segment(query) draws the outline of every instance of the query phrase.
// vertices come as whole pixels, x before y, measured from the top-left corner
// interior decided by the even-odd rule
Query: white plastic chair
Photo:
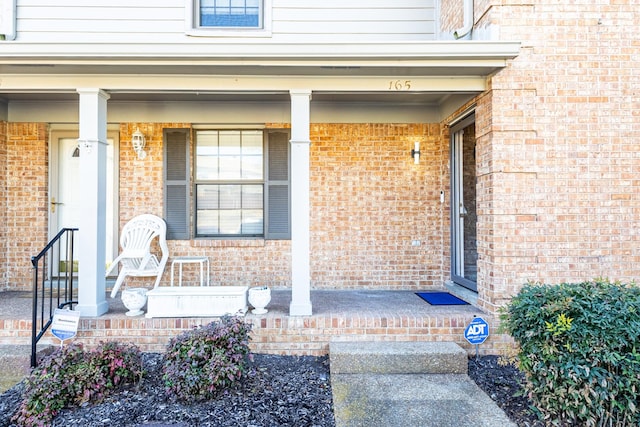
[[[154,288],[158,287],[166,265],[169,255],[168,247],[166,241],[166,224],[163,219],[151,214],[144,214],[135,217],[124,225],[120,238],[120,244],[122,251],[113,262],[106,273],[106,277],[115,269],[118,263],[123,264],[110,296],[114,299],[126,276],[139,277],[156,276]],[[159,240],[159,244],[162,254],[159,262],[155,254],[151,254],[151,244],[157,236]]]

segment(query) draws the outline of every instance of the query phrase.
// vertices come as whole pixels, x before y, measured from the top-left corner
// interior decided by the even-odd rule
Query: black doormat
[[[468,303],[461,299],[447,292],[418,292],[415,294],[432,305],[468,305]]]

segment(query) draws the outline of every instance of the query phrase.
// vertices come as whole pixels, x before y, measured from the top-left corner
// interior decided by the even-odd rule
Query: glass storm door
[[[451,142],[452,210],[452,263],[451,268],[453,281],[473,291],[477,291],[477,221],[476,198],[476,171],[475,152],[476,145],[474,116],[472,115],[462,120],[452,127]]]

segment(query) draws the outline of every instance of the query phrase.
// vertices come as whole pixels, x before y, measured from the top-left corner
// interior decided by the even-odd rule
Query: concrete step
[[[468,358],[466,352],[457,344],[449,342],[331,342],[330,347],[330,369],[336,427],[386,426],[384,427],[516,427],[504,413],[467,375]]]
[[[505,414],[467,375],[461,374],[339,374],[335,376],[332,372],[331,379],[336,427],[382,426],[387,427],[517,427]]]
[[[0,394],[13,386],[29,375],[31,368],[31,345],[0,345]],[[47,345],[39,345],[37,348],[38,352],[37,355],[38,359],[53,351],[53,346]]]
[[[468,359],[466,351],[453,342],[330,342],[330,365],[332,374],[362,374],[366,373],[377,374],[467,374],[468,366]]]

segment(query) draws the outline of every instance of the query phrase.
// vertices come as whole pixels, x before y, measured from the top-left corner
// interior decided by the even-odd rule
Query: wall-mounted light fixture
[[[411,156],[413,157],[414,161],[415,164],[419,164],[420,156],[420,142],[416,142],[414,143],[414,147],[411,151]]]
[[[137,127],[136,130],[132,135],[131,143],[133,148],[137,155],[140,160],[146,158],[147,154],[144,150],[146,143],[146,139],[143,133]]]

